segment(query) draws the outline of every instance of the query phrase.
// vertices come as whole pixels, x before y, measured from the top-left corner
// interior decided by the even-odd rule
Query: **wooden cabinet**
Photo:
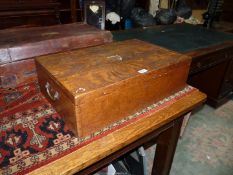
[[[19,26],[40,26],[51,25],[60,23],[59,16],[59,3],[55,0],[2,0],[4,1],[0,1],[0,29]]]
[[[193,56],[193,60],[191,65],[188,83],[204,92],[208,95],[208,104],[213,105],[211,106],[217,107],[222,104],[227,100],[227,96],[233,91],[233,46],[232,42],[230,42],[219,46],[217,46],[203,50],[195,51],[195,53],[199,55],[193,55],[193,53],[188,54]]]
[[[228,60],[227,64],[228,62],[227,67],[225,74],[222,87],[221,88],[220,93],[220,97],[224,97],[230,93],[228,92],[232,92],[233,90],[233,55],[232,51],[230,52],[228,56],[231,57],[229,61]]]

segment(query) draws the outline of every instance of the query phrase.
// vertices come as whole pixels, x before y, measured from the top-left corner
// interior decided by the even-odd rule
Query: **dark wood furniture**
[[[83,0],[82,4],[80,4],[79,0],[57,0],[61,3],[60,6],[59,11],[60,9],[60,19],[62,23],[79,22],[84,21],[84,16],[85,18],[84,11],[84,1],[86,0]],[[136,0],[135,2],[135,6],[138,7],[145,8],[143,9],[149,10],[149,0]],[[94,1],[92,2],[98,3],[101,1]]]
[[[54,25],[55,26],[40,27],[22,28],[1,30],[0,33],[0,87],[14,87],[24,82],[33,81],[37,80],[37,76],[35,68],[34,57],[64,51],[86,47],[94,46],[103,44],[112,41],[112,34],[108,31],[103,31],[89,25],[81,23],[72,23],[74,24]]]
[[[233,22],[221,21],[217,21],[219,22],[215,22],[212,27],[213,29],[218,31],[225,32],[233,33]]]
[[[33,175],[42,174],[40,175],[55,174],[71,174],[84,175],[91,174],[102,168],[123,155],[146,143],[155,139],[157,144],[152,173],[154,175],[168,175],[171,167],[177,143],[184,114],[189,112],[204,102],[206,96],[199,91],[193,91],[187,95],[177,100],[177,101],[161,110],[152,113],[148,116],[113,132],[97,140],[92,142],[72,153],[33,171],[29,174]]]
[[[223,11],[220,18],[222,19],[220,20],[231,22],[233,22],[232,13],[233,15],[233,1],[231,0],[224,0],[223,9]]]
[[[1,0],[0,3],[0,29],[19,26],[44,26],[56,24],[60,23],[59,16],[59,9],[58,11],[59,3],[55,0],[32,0],[34,1],[28,0]]]
[[[60,17],[61,23],[69,23],[80,22],[84,20],[83,8],[83,4],[81,4],[80,5],[79,0],[58,0],[60,3],[59,9],[60,13]]]
[[[192,56],[193,60],[191,66],[188,83],[200,89],[208,94],[208,104],[213,105],[211,106],[217,107],[222,104],[228,100],[227,96],[229,96],[233,90],[233,77],[232,79],[233,71],[233,42],[226,42],[219,45],[212,46],[207,48],[200,49],[187,53],[187,55]]]
[[[123,40],[132,38],[136,38],[156,44],[167,48],[173,50],[183,53],[193,57],[189,75],[188,82],[190,84],[204,92],[208,95],[208,104],[216,107],[222,104],[226,100],[228,96],[233,90],[233,82],[232,77],[233,71],[232,67],[233,53],[233,34],[220,32],[213,30],[209,30],[205,28],[200,26],[196,26],[185,24],[176,24],[178,25],[162,26],[157,26],[145,29],[136,29],[118,32],[113,32],[114,40]]]

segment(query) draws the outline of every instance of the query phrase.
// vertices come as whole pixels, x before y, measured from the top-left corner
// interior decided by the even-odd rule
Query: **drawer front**
[[[200,56],[200,57],[193,58],[190,69],[190,74],[193,74],[210,68],[227,60],[228,59],[230,59],[232,54],[229,48],[226,49],[220,50],[219,50],[215,52]]]

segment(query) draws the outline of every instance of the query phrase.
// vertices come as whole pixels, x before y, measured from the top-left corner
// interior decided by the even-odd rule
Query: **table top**
[[[135,38],[149,42],[175,51],[183,53],[200,49],[205,48],[223,43],[229,41],[233,41],[233,34],[216,31],[211,29],[207,29],[201,26],[196,26],[188,24],[173,24],[175,25],[156,26],[145,28],[139,28],[121,31],[119,32],[112,32],[114,41],[120,41]]]
[[[128,125],[124,127],[120,128],[101,138],[88,144],[73,152],[65,156],[42,167],[31,172],[30,174],[39,174],[43,175],[48,174],[72,174],[80,171],[110,155],[130,144],[134,142],[155,130],[160,128],[166,124],[169,123],[178,118],[182,115],[190,111],[194,108],[198,106],[205,101],[206,95],[197,90],[194,90],[189,93],[176,100],[175,102],[170,104],[163,108],[155,112],[152,112],[147,116]]]

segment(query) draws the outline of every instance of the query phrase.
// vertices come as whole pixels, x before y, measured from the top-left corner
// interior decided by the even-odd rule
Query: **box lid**
[[[0,64],[29,58],[42,55],[68,50],[86,47],[99,45],[108,42],[112,42],[112,36],[110,32],[101,30],[87,24],[79,23],[72,23],[74,24],[57,25],[53,26],[41,27],[21,28],[15,29],[6,29],[0,31]]]
[[[36,61],[51,77],[65,92],[75,105],[78,104],[78,99],[87,93],[91,93],[103,87],[110,87],[128,79],[138,76],[143,76],[148,73],[182,62],[190,63],[190,57],[160,47],[140,40],[133,39],[120,42],[116,42],[99,46],[50,55],[38,57]]]

